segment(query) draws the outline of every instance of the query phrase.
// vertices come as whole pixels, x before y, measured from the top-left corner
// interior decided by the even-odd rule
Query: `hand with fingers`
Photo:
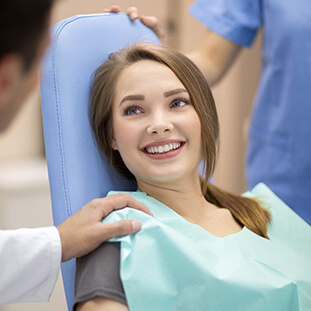
[[[136,220],[124,220],[109,224],[102,224],[102,219],[106,217],[112,211],[126,207],[134,208],[153,216],[144,205],[128,195],[119,193],[105,198],[95,199],[86,205],[79,211],[63,223],[57,227],[60,235],[62,248],[62,263],[76,257],[80,257],[87,254],[95,249],[105,241],[113,237],[135,233],[141,229],[141,223]]]
[[[148,27],[152,29],[156,34],[160,40],[164,38],[165,34],[164,30],[161,26],[159,21],[157,17],[151,16],[146,16],[140,15],[138,9],[135,7],[129,7],[126,11],[126,13],[129,17],[131,20],[140,19],[144,25],[145,24]],[[117,13],[122,12],[122,10],[119,6],[115,5],[116,6],[112,6],[110,9],[106,9],[105,8],[104,13]]]

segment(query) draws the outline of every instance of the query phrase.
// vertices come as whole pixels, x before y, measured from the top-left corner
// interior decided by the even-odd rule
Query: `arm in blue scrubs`
[[[247,153],[247,162],[246,175],[249,189],[260,182],[267,184],[277,195],[310,224],[311,220],[311,140],[311,106],[310,102],[311,94],[310,82],[311,78],[311,53],[311,2],[303,0],[292,1],[274,0],[197,0],[190,9],[190,12],[211,31],[241,46],[250,47],[259,29],[263,29],[262,56],[262,70],[253,109]]]

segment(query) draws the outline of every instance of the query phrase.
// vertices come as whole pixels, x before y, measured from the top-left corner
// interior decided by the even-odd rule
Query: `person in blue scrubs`
[[[262,58],[262,70],[255,100],[250,129],[246,169],[248,189],[260,182],[264,182],[269,187],[299,215],[311,225],[311,128],[310,124],[311,116],[311,21],[311,2],[304,0],[289,1],[277,0],[217,0],[198,0],[190,7],[190,13],[207,27],[207,31],[198,49],[188,54],[202,70],[210,85],[216,84],[229,69],[242,47],[251,47],[258,31],[262,28],[263,33]],[[132,19],[139,18],[150,27],[161,37],[163,32],[156,18],[140,16],[136,8],[130,8],[126,11]],[[113,7],[110,11],[117,12],[119,8]]]
[[[211,31],[232,42],[239,46],[250,47],[257,33],[262,26],[263,32],[262,61],[262,70],[252,115],[247,156],[247,180],[249,189],[261,181],[266,184],[295,211],[308,222],[311,223],[311,128],[310,124],[311,116],[311,106],[310,102],[311,94],[311,57],[311,3],[303,0],[293,1],[276,0],[272,1],[256,1],[252,0],[234,1],[224,1],[198,0],[190,9],[191,13]],[[202,53],[204,58],[204,47]]]

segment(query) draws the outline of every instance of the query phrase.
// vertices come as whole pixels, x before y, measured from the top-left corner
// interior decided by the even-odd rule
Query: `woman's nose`
[[[150,125],[148,126],[147,131],[149,135],[159,135],[167,133],[173,130],[174,127],[171,121],[161,116],[162,117],[158,116],[157,117],[153,119]]]

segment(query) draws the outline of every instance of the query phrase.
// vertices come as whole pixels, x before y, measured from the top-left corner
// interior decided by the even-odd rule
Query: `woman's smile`
[[[140,150],[145,153],[150,159],[159,160],[168,159],[176,157],[182,150],[185,144],[185,142],[179,141],[170,141],[166,142],[162,142],[152,143],[145,147]]]
[[[158,142],[160,141],[150,143],[146,145],[142,148],[140,150],[146,154],[146,155],[152,159],[159,160],[167,158],[171,158],[174,157],[179,154],[182,149],[182,148],[185,143],[184,141],[172,140],[167,140]]]

